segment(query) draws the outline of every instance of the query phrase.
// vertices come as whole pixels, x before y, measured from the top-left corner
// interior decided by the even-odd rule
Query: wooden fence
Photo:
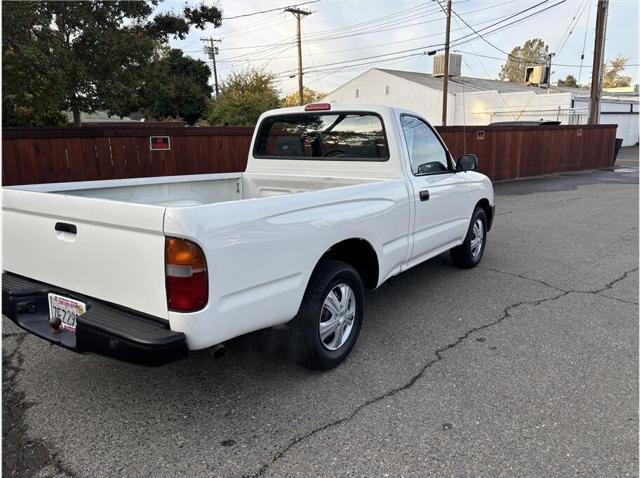
[[[529,177],[558,172],[575,171],[586,169],[611,168],[614,163],[615,138],[617,125],[578,125],[574,126],[544,126],[530,127],[504,126],[480,127],[476,126],[464,128],[459,126],[437,128],[455,159],[464,153],[475,153],[479,160],[479,170],[495,181],[516,178]]]
[[[128,124],[91,126],[71,128],[3,129],[2,162],[3,185],[191,174],[244,171],[253,127],[189,127]],[[610,167],[613,165],[616,125],[578,126],[514,127],[464,127],[457,126],[437,128],[455,158],[464,153],[475,153],[479,159],[480,171],[495,180],[534,176],[548,173]],[[150,149],[150,136],[170,136],[170,151],[156,151]]]

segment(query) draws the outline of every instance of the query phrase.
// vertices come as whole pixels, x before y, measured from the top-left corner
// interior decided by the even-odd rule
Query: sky
[[[298,7],[312,13],[302,19],[302,50],[305,85],[326,94],[367,70],[376,67],[431,73],[433,57],[423,53],[443,48],[446,24],[445,15],[435,0],[318,0]],[[452,51],[462,53],[462,75],[496,79],[507,52],[531,38],[541,38],[556,54],[552,68],[552,82],[571,73],[582,83],[590,83],[596,16],[596,0],[453,0],[452,8],[458,15],[452,15],[451,32]],[[187,54],[212,64],[203,51],[202,36],[220,39],[217,60],[219,82],[232,71],[240,71],[248,66],[261,68],[276,73],[281,94],[286,95],[297,90],[297,77],[293,76],[297,68],[296,21],[293,15],[282,11],[284,7],[297,4],[284,0],[221,0],[215,3],[223,10],[223,26],[200,31],[193,28],[186,40],[170,40],[171,47],[183,49]],[[632,77],[632,83],[638,83],[639,43],[638,30],[640,1],[636,0],[611,0],[608,13],[605,55],[607,60],[621,54],[629,59],[625,74]],[[180,11],[185,1],[165,1],[159,9]],[[506,24],[528,15],[533,16],[510,26]],[[483,34],[484,39],[477,36],[467,25]],[[251,15],[255,12],[272,9],[276,11]],[[194,7],[200,2],[186,2]],[[508,18],[531,7],[520,15]],[[506,28],[492,32],[501,26]]]

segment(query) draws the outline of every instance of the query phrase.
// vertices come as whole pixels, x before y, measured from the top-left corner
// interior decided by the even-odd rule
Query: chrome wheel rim
[[[483,225],[482,220],[478,218],[475,222],[472,229],[472,236],[470,245],[471,247],[471,253],[473,258],[477,258],[482,250],[483,240]]]
[[[340,348],[348,339],[352,331],[355,319],[356,309],[356,303],[353,291],[349,285],[341,283],[332,288],[324,300],[319,323],[319,331],[320,339],[324,347],[329,350],[334,351]]]

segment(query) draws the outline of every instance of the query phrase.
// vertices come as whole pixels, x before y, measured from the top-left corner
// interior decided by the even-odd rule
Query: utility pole
[[[597,7],[597,13],[594,52],[591,86],[589,120],[589,124],[599,124],[600,101],[602,88],[603,75],[604,51],[606,27],[609,0],[598,0]]]
[[[447,9],[446,13],[447,17],[446,26],[445,49],[443,88],[442,122],[442,126],[446,126],[447,122],[448,82],[449,72],[449,60],[450,38],[451,9],[451,0],[447,0]]]
[[[286,12],[292,13],[295,17],[297,21],[297,36],[298,58],[298,78],[299,100],[299,104],[302,105],[304,104],[303,88],[302,65],[301,37],[301,18],[311,14],[311,12],[302,10],[294,7],[288,7],[283,10]]]
[[[212,59],[213,65],[214,79],[216,99],[219,94],[219,89],[217,75],[216,60],[215,58],[218,53],[218,47],[213,44],[216,42],[221,42],[221,39],[215,39],[210,37],[208,38],[201,38],[201,41],[209,43],[209,46],[205,45],[205,53]]]

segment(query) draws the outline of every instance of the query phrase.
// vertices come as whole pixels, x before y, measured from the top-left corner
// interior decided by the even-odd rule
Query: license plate
[[[48,294],[50,318],[57,318],[61,320],[60,328],[75,333],[77,317],[78,317],[86,312],[86,304],[82,302],[66,297],[51,293]]]

